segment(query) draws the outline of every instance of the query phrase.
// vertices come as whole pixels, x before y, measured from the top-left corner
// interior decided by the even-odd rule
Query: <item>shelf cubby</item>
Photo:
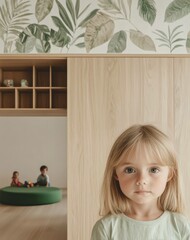
[[[67,87],[67,72],[65,68],[64,67],[60,67],[61,66],[57,67],[52,67],[52,87]]]
[[[50,108],[50,93],[49,89],[36,89],[35,92],[35,96],[36,96],[35,100],[36,106],[35,104],[35,108]]]
[[[53,109],[58,108],[62,108],[66,109],[67,107],[67,93],[66,89],[52,89],[52,107]]]
[[[18,89],[18,108],[29,108],[29,109],[33,108],[33,91],[32,89],[28,89],[24,88],[25,89]]]
[[[26,79],[28,82],[28,86],[32,86],[32,66],[30,67],[13,67],[3,67],[1,70],[2,76],[0,81],[0,85],[1,87],[5,86],[6,87],[4,84],[4,80],[8,79],[12,79],[14,82],[14,87],[20,87],[21,85],[21,81],[22,79]]]
[[[49,66],[45,67],[38,67],[37,65],[36,70],[36,78],[35,87],[49,87],[50,85],[50,68]]]
[[[40,59],[40,57],[32,56],[28,56],[25,60],[25,56],[18,56],[12,57],[3,59],[3,61],[0,57],[0,116],[30,116],[67,116],[67,58],[62,58],[57,57],[52,58],[49,56],[45,58]],[[14,84],[13,86],[5,86],[4,81],[6,79],[13,80]],[[28,84],[21,86],[21,80],[26,79]]]
[[[11,88],[4,88],[6,89],[2,89],[0,92],[0,108],[15,108],[15,90]]]

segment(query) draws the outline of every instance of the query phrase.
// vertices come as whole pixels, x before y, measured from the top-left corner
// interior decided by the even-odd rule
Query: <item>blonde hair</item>
[[[121,134],[117,139],[113,145],[108,158],[107,163],[104,174],[104,181],[103,179],[101,198],[100,215],[105,216],[109,214],[130,213],[130,205],[127,197],[123,193],[120,188],[119,183],[115,176],[116,176],[116,168],[120,163],[123,156],[129,158],[133,156],[136,152],[138,146],[143,146],[145,151],[147,155],[160,163],[169,167],[171,176],[170,180],[167,182],[166,187],[162,195],[158,199],[158,206],[164,211],[166,210],[175,212],[182,213],[184,208],[183,203],[180,186],[179,173],[178,166],[176,158],[176,154],[172,143],[169,139],[168,136],[155,127],[151,125],[133,125]]]

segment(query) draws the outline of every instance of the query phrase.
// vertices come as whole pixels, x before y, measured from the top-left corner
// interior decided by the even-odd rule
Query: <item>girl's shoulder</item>
[[[184,222],[189,221],[189,218],[183,214],[175,212],[167,211],[168,216],[172,219],[183,222],[186,221]]]
[[[106,225],[115,224],[115,222],[118,222],[116,221],[121,220],[122,216],[122,214],[109,214],[111,215],[107,215],[101,218],[95,223],[94,227],[97,228],[98,228],[104,225],[104,226]]]
[[[168,224],[168,228],[170,224],[175,231],[176,232],[178,232],[181,238],[182,239],[186,239],[184,240],[190,239],[190,222],[189,218],[182,214],[174,212],[167,212],[168,214],[168,221],[167,221],[169,225]]]
[[[98,225],[102,223],[103,224],[108,224],[115,223],[117,221],[122,220],[122,219],[124,215],[125,214],[119,213],[121,214],[110,214],[103,217],[99,219],[96,223]]]
[[[147,239],[155,239],[155,233],[161,229],[161,237],[159,238],[165,239],[164,237],[168,235],[168,230],[172,238],[170,239],[190,239],[190,223],[187,217],[181,214],[172,212],[166,211],[158,218],[154,220],[148,221],[141,221],[133,219],[129,217],[124,214],[110,215],[104,217],[98,220],[95,224],[93,228],[91,240],[108,239],[127,239],[128,236],[130,239],[134,239],[134,234],[137,234],[136,239]],[[177,236],[178,238],[174,237]],[[146,237],[149,236],[149,238]]]
[[[181,229],[190,233],[190,221],[187,217],[182,214],[174,212],[166,211],[159,217],[160,218],[150,221],[139,221],[128,217],[124,214],[115,214],[111,215],[111,214],[104,217],[103,217],[96,222],[94,226],[96,229],[98,228],[113,227],[119,225],[123,225],[123,223],[128,224],[132,224],[138,226],[143,226],[147,225],[152,226],[150,225],[155,226],[155,224],[161,224],[165,225],[166,222],[171,225],[173,225],[174,228]]]
[[[110,234],[114,228],[118,225],[118,220],[120,223],[121,217],[122,219],[122,214],[119,214],[115,215],[108,215],[104,217],[103,217],[97,221],[93,227],[92,231],[91,240],[104,239],[110,239]]]
[[[189,233],[190,231],[190,219],[186,216],[180,213],[172,212],[168,212],[168,216],[171,222],[172,222],[178,226],[182,228],[186,228],[189,229]]]
[[[127,216],[122,213],[118,214],[110,214],[103,217],[98,220],[95,224],[93,228],[93,231],[97,231],[104,232],[102,231],[106,232],[106,231],[110,232],[111,229],[116,229],[122,225],[123,227],[123,223],[126,223],[127,221]]]

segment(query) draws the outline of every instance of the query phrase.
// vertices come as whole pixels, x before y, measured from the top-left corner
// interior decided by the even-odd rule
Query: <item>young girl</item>
[[[22,184],[19,180],[19,172],[18,171],[14,171],[12,177],[11,186],[14,186],[19,187],[23,186],[23,182]]]
[[[28,187],[33,187],[33,183],[28,181],[25,181],[23,185],[23,183],[19,181],[19,172],[18,171],[14,171],[12,177],[11,186],[18,187],[25,187],[30,188]]]
[[[190,240],[190,222],[182,215],[183,211],[183,204],[180,186],[179,175],[175,152],[172,144],[166,135],[155,127],[150,125],[134,125],[120,135],[114,144],[109,155],[104,175],[100,213],[103,217],[95,225],[92,231],[91,240],[167,240]]]

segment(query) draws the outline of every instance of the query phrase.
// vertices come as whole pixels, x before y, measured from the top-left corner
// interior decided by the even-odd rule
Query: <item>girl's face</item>
[[[157,209],[157,199],[161,196],[165,189],[167,183],[169,179],[169,173],[170,171],[168,166],[164,166],[153,159],[150,159],[142,148],[138,149],[133,157],[129,159],[129,157],[124,156],[120,163],[116,168],[116,178],[119,182],[120,188],[123,193],[129,200],[132,205],[134,204],[143,205],[155,206]]]

